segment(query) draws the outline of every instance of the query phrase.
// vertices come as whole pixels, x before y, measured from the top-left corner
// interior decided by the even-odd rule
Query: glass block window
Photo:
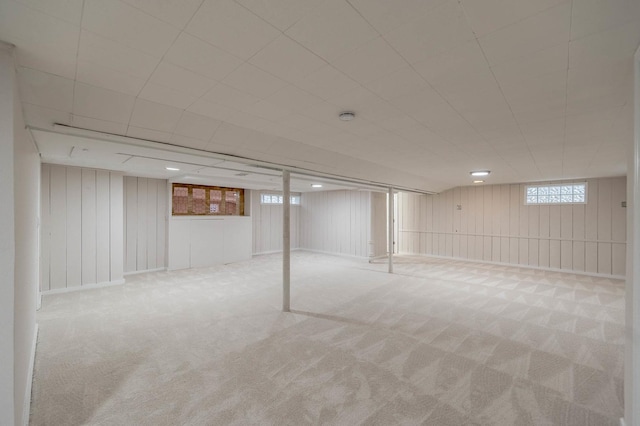
[[[266,204],[279,205],[283,204],[283,195],[276,194],[272,194],[263,193],[261,196],[261,204]],[[300,195],[290,195],[290,205],[300,205]]]
[[[244,215],[244,190],[236,188],[213,187],[209,186],[174,183],[172,194],[172,214],[176,216],[179,215]]]
[[[525,198],[525,204],[529,205],[548,204],[582,204],[586,203],[586,183],[581,183],[554,184],[546,185],[531,185],[526,187]]]

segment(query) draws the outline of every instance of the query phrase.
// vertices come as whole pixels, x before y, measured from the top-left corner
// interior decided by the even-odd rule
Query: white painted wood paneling
[[[366,257],[370,256],[369,241],[373,241],[376,248],[375,253],[380,253],[383,239],[381,235],[373,235],[371,221],[374,216],[376,220],[376,234],[380,234],[382,218],[387,216],[380,211],[383,202],[378,197],[373,205],[370,191],[324,191],[305,193],[301,195],[300,220],[301,237],[299,244],[301,248],[318,251],[360,257]],[[401,221],[402,216],[409,211],[414,211],[414,216],[420,207],[412,203],[410,207],[404,206],[398,210],[398,220]],[[405,241],[411,248],[420,251],[420,236]]]
[[[95,171],[87,169],[82,169],[81,173],[82,187],[81,199],[82,203],[81,235],[82,239],[82,285],[97,283],[97,247],[96,243],[97,227],[96,223],[97,219],[96,204],[96,175]]]
[[[165,262],[166,242],[166,220],[168,208],[167,203],[167,192],[168,184],[166,180],[126,176],[124,180],[124,236],[125,240],[124,249],[125,273],[137,272],[167,267]]]
[[[118,173],[111,172],[110,175],[110,282],[118,281],[123,279],[124,265],[124,255],[123,251],[124,243],[124,234],[123,230],[124,224],[124,204],[123,206],[124,191],[123,176]]]
[[[50,242],[51,236],[50,203],[50,166],[43,163],[41,173],[41,202],[40,253],[40,292],[50,290]]]
[[[67,193],[66,188],[66,168],[62,166],[50,165],[50,192],[51,196],[50,211],[51,238],[50,249],[50,290],[63,289],[67,287],[67,234],[66,229],[67,225],[66,200]],[[43,216],[47,212],[42,212]]]
[[[41,245],[41,258],[50,260],[47,268],[41,268],[42,291],[69,289],[100,283],[118,282],[122,279],[123,267],[123,226],[122,222],[123,208],[123,186],[122,175],[99,170],[43,164],[42,169],[42,197],[44,201],[41,205],[42,231],[45,243]]]
[[[260,254],[281,251],[283,242],[283,206],[279,205],[261,204],[261,191],[251,191],[249,196],[251,205],[252,231],[253,238],[252,251],[253,254]],[[301,206],[296,205],[291,205],[290,216],[290,225],[291,249],[299,248],[300,223],[299,219]]]
[[[626,197],[626,178],[587,179],[588,203],[562,206],[558,205],[528,206],[524,204],[524,191],[527,184],[518,184],[456,188],[436,195],[399,194],[399,245],[401,253],[438,255],[547,268],[621,276],[625,270],[626,233],[625,210],[620,204]],[[462,210],[455,208],[460,203]],[[415,240],[420,242],[416,248]]]
[[[96,173],[96,202],[97,206],[96,213],[96,253],[97,263],[96,267],[97,271],[97,283],[109,282],[111,270],[110,267],[110,230],[109,226],[110,220],[110,172],[99,170]]]

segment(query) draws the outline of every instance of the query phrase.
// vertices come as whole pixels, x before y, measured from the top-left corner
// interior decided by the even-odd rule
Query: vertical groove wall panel
[[[283,235],[282,231],[283,221],[283,206],[279,205],[261,204],[261,195],[260,191],[251,191],[251,209],[252,225],[254,236],[252,254],[259,254],[277,251],[281,251],[283,246]],[[300,215],[303,214],[301,206],[292,205],[290,212],[290,226],[291,248],[294,249],[299,248],[301,240],[311,238],[309,233],[302,235],[300,232]]]
[[[82,237],[82,285],[84,285],[97,282],[97,248],[96,243],[97,229],[97,225],[96,221],[97,217],[96,207],[97,203],[96,196],[96,171],[88,169],[81,169],[82,187],[82,193],[81,197],[82,203],[82,218],[81,223],[82,229],[81,233]]]
[[[126,176],[123,178],[124,192],[124,273],[138,272],[166,267],[166,220],[169,208],[167,204],[168,194],[168,185],[167,180]]]
[[[66,168],[62,166],[50,165],[50,185],[51,197],[50,208],[51,212],[50,219],[51,228],[50,249],[50,290],[63,289],[67,287],[67,252],[66,248],[67,244],[67,228],[66,175]]]
[[[138,238],[137,234],[138,216],[138,209],[137,194],[138,192],[137,177],[124,176],[125,194],[125,242],[125,272],[132,272],[138,270],[137,263],[137,248]]]
[[[67,287],[77,287],[82,285],[82,251],[81,204],[82,185],[81,184],[81,169],[73,167],[67,169],[67,183],[66,181],[67,202]]]
[[[124,190],[123,175],[111,171],[110,176],[110,218],[110,281],[114,282],[122,280],[124,269],[124,255],[123,251],[124,243],[124,236],[123,227],[124,217],[123,194]]]
[[[147,210],[148,214],[148,219],[146,223],[147,247],[146,257],[147,263],[147,269],[153,270],[157,268],[157,225],[158,217],[160,213],[157,209],[157,198],[158,188],[157,181],[149,178],[148,183]]]
[[[156,224],[157,224],[156,261],[157,268],[162,268],[166,267],[166,253],[167,249],[166,245],[167,223],[169,206],[167,202],[168,196],[168,181],[164,180],[157,180],[157,204],[156,209],[158,213]]]
[[[96,233],[96,255],[97,263],[96,265],[97,283],[110,282],[110,204],[110,172],[99,170],[96,173],[96,222],[97,226]]]
[[[122,276],[123,235],[122,218],[122,175],[98,170],[44,164],[42,168],[42,196],[47,199],[42,204],[41,214],[42,234],[50,236],[47,243],[41,245],[41,259],[51,259],[48,268],[42,270],[42,291],[71,289],[82,286],[119,280]],[[111,262],[114,255],[120,258],[115,262]]]
[[[50,290],[50,254],[51,222],[50,218],[51,213],[50,204],[50,166],[47,164],[43,164],[41,174],[41,199],[40,248],[41,253],[40,258],[40,291],[46,291]]]
[[[529,206],[524,204],[525,184],[464,187],[450,190],[436,195],[400,195],[398,210],[404,213],[399,220],[401,253],[422,253],[565,270],[620,276],[624,275],[626,242],[625,211],[621,205],[626,193],[626,178],[587,179],[587,203],[571,205],[549,205]],[[454,238],[459,248],[454,256],[451,249]],[[415,238],[420,238],[419,249],[414,244]],[[462,207],[461,212],[455,208],[459,203]],[[462,231],[466,225],[466,233]]]
[[[137,270],[146,270],[150,269],[147,260],[147,242],[148,237],[146,224],[150,216],[154,215],[155,217],[156,212],[148,212],[148,179],[146,178],[137,178],[138,189],[137,194],[137,224],[136,228],[137,232],[137,241],[136,260]]]

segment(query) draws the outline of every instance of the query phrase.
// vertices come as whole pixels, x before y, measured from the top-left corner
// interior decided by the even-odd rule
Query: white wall
[[[626,177],[614,178],[588,179],[588,203],[584,205],[548,206],[524,206],[524,184],[494,185],[455,188],[436,195],[399,194],[399,227],[398,243],[400,253],[435,255],[591,273],[619,276],[625,275],[626,253],[626,210],[620,203],[626,200]]]
[[[0,205],[0,270],[3,274],[0,287],[0,425],[22,425],[28,421],[33,358],[37,325],[35,315],[37,295],[38,269],[38,205],[39,159],[34,143],[25,128],[17,89],[12,51],[8,46],[0,43],[0,190],[3,195],[3,201]]]
[[[88,285],[97,284],[120,283],[123,279],[123,177],[121,173],[82,168],[42,164],[41,201],[42,218],[41,249],[42,254],[41,273],[41,288],[42,292],[68,290]]]
[[[636,203],[640,202],[640,47],[634,55],[634,100],[633,119],[634,125],[632,141],[629,153],[628,184],[628,251],[627,256],[628,262],[626,287],[625,334],[625,356],[624,401],[626,425],[630,426],[640,424],[640,208]]]
[[[168,194],[167,180],[154,179],[124,176],[124,231],[125,235],[124,254],[125,263],[124,268],[125,273],[153,270],[165,268],[167,214],[168,210],[167,200]]]
[[[322,252],[361,257],[370,257],[370,241],[372,241],[371,226],[372,213],[371,192],[365,191],[353,191],[341,190],[303,193],[301,197],[300,226],[300,247],[306,249]]]
[[[260,200],[261,192],[255,190],[250,193],[251,207],[250,214],[252,218],[253,228],[253,246],[252,250],[253,254],[261,254],[273,252],[282,251],[283,239],[283,205],[277,205],[261,204]],[[299,248],[299,234],[300,224],[299,219],[301,206],[291,205],[290,213],[291,249]],[[270,194],[279,192],[268,191],[269,195]]]

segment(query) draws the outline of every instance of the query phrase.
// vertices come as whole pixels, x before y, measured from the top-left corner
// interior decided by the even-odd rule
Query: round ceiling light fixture
[[[484,176],[488,176],[490,173],[490,171],[488,170],[483,170],[479,171],[474,171],[470,172],[471,176],[478,177]]]
[[[473,183],[476,184],[484,183],[484,180],[474,180]]]
[[[354,119],[355,117],[355,113],[350,111],[344,111],[339,114],[339,119],[342,121],[350,121]]]
[[[165,167],[166,170],[171,171],[178,171],[181,169],[174,167]]]
[[[311,184],[311,187],[314,188],[320,188],[324,185],[320,184]]]

